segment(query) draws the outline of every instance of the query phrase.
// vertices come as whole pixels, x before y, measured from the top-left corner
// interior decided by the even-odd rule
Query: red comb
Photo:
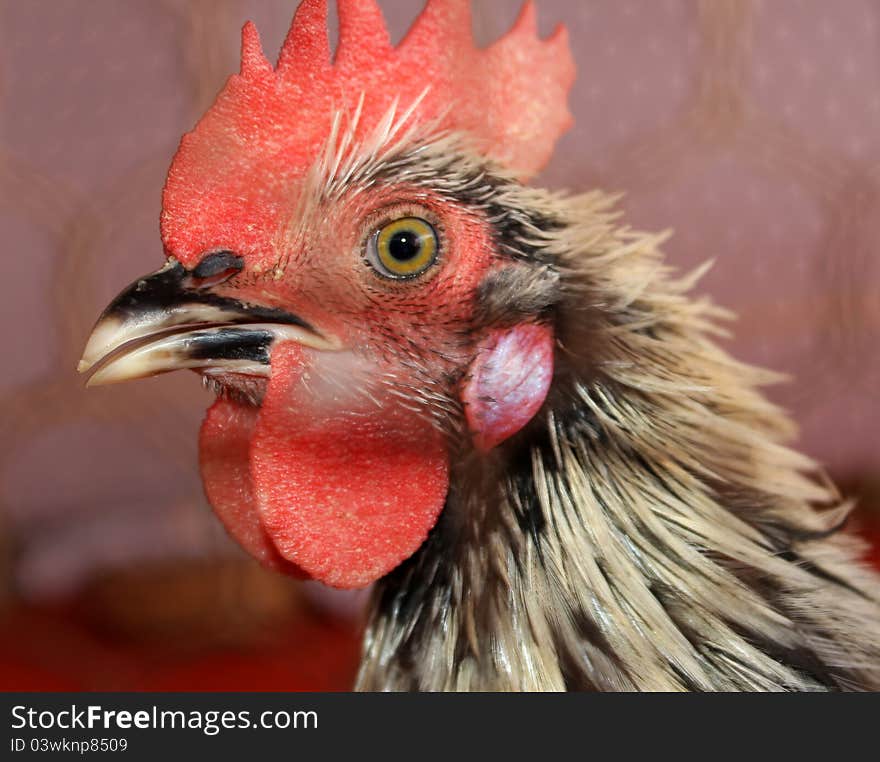
[[[511,31],[487,49],[476,49],[471,37],[470,0],[430,0],[399,47],[393,47],[376,0],[338,0],[339,46],[332,62],[327,34],[326,0],[303,0],[273,69],[261,47],[257,31],[251,22],[243,27],[241,74],[233,76],[194,130],[184,137],[169,174],[164,201],[163,233],[173,254],[178,225],[199,226],[198,206],[228,202],[228,190],[235,180],[263,165],[286,184],[316,160],[337,112],[354,113],[363,98],[355,139],[369,134],[397,103],[399,115],[417,103],[408,119],[470,134],[482,153],[514,170],[523,179],[537,172],[551,155],[555,141],[572,121],[565,102],[575,70],[562,26],[547,40],[539,40],[535,27],[535,9],[528,1]],[[213,198],[216,188],[225,187],[227,199]]]

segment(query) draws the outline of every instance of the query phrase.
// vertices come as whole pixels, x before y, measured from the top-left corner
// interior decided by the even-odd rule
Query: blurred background
[[[181,134],[190,129],[238,63],[239,29],[248,18],[257,22],[270,58],[282,42],[297,0],[0,0],[0,214],[4,267],[0,348],[0,689],[347,689],[358,660],[361,597],[330,593],[262,571],[228,540],[203,499],[197,468],[196,432],[210,398],[193,374],[175,374],[86,392],[74,368],[97,313],[125,284],[163,262],[157,220],[164,175]],[[771,388],[769,396],[790,410],[802,428],[798,446],[823,463],[846,492],[861,499],[856,524],[867,537],[880,538],[880,350],[880,3],[876,0],[538,0],[539,26],[546,35],[561,21],[568,25],[579,72],[570,103],[577,122],[538,181],[556,188],[625,190],[623,205],[633,227],[676,230],[666,249],[672,262],[686,269],[712,257],[716,264],[698,288],[740,315],[730,349],[742,358],[791,374],[796,381]],[[521,0],[476,0],[473,32],[483,45],[507,31]],[[422,5],[416,0],[382,0],[393,39],[399,40]]]

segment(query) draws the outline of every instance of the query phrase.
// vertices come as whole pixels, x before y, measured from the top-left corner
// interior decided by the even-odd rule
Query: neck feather
[[[711,339],[720,310],[685,296],[694,279],[670,280],[655,248],[661,239],[614,228],[603,197],[593,194],[568,201],[569,220],[545,244],[560,270],[562,293],[557,307],[558,367],[551,398],[530,426],[488,458],[464,457],[456,466],[447,508],[420,552],[380,583],[366,638],[360,689],[476,690],[790,690],[880,687],[880,616],[877,580],[853,560],[861,550],[853,539],[836,532],[850,509],[812,462],[784,446],[792,424],[756,390],[772,376],[734,361]]]

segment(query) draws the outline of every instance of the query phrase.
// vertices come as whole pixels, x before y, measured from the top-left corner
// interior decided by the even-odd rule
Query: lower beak
[[[240,259],[227,255],[233,265],[224,273],[202,279],[198,266],[192,273],[171,257],[160,270],[133,283],[113,300],[99,318],[89,338],[78,371],[91,373],[86,386],[115,383],[181,369],[215,369],[221,372],[261,376],[268,375],[271,345],[278,341],[293,341],[305,346],[323,350],[339,349],[336,343],[326,338],[299,316],[281,310],[255,305],[219,295],[211,289],[238,272]]]

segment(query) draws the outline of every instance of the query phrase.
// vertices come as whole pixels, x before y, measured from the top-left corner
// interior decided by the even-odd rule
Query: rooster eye
[[[383,226],[370,237],[367,244],[367,254],[369,262],[378,273],[386,277],[396,279],[414,278],[429,268],[436,260],[438,249],[438,239],[434,228],[425,220],[415,217],[405,217],[391,222]]]

